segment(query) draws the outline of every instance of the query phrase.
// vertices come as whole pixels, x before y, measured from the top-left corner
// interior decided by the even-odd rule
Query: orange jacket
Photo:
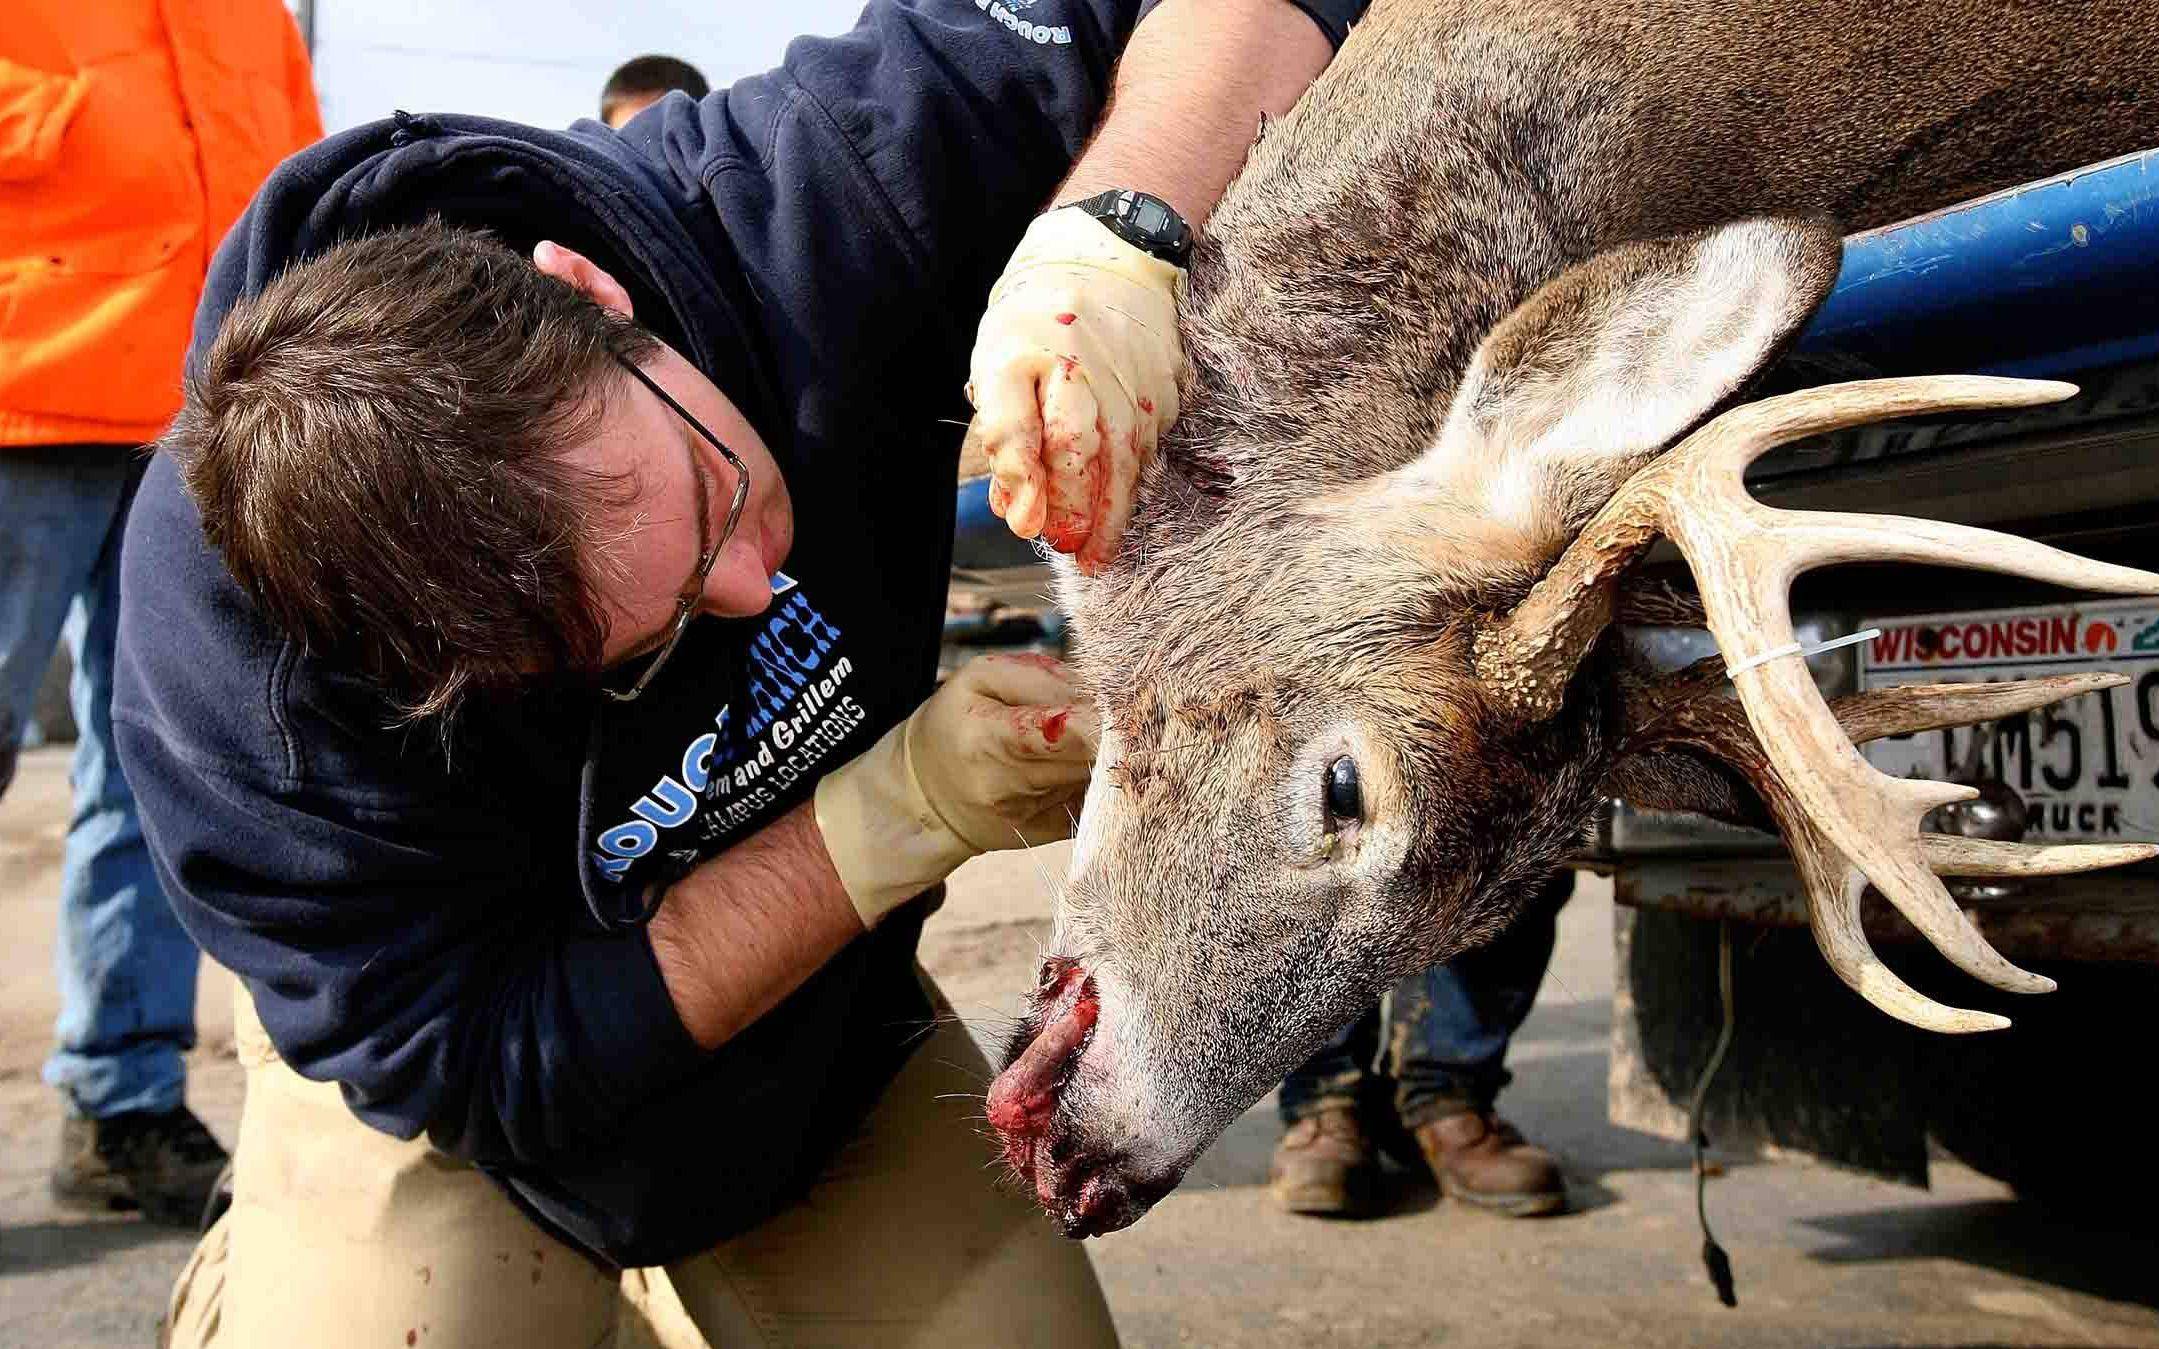
[[[211,253],[275,164],[322,134],[305,52],[294,23],[278,0],[5,0],[6,18],[0,21],[0,445],[147,442],[160,434],[180,403],[180,369]]]

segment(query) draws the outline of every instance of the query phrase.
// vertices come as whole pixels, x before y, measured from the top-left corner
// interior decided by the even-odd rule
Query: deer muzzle
[[[1100,1235],[1129,1225],[1173,1187],[1181,1176],[1151,1177],[1138,1174],[1121,1150],[1090,1142],[1090,1133],[1066,1101],[1066,1090],[1085,1061],[1103,1010],[1095,981],[1074,961],[1054,957],[1045,963],[1035,996],[1036,1007],[1009,1051],[1009,1061],[988,1092],[987,1117],[1012,1173],[1032,1187],[1045,1212],[1072,1238]]]

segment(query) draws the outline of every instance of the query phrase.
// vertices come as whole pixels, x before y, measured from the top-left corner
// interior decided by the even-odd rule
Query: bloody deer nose
[[[1030,1135],[1040,1133],[1054,1113],[1058,1091],[1071,1061],[1080,1053],[1095,1025],[1099,1009],[1095,986],[1075,960],[1055,958],[1045,961],[1036,996],[1043,1001],[1041,1029],[990,1087],[986,1111],[991,1125],[1005,1134]]]

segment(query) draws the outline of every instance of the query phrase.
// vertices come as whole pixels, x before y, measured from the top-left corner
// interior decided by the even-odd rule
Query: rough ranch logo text
[[[619,882],[636,860],[660,848],[670,832],[698,820],[690,836],[706,845],[768,810],[867,720],[867,711],[841,688],[856,672],[854,661],[836,650],[843,634],[798,591],[776,611],[749,646],[746,714],[738,716],[734,703],[719,707],[708,729],[684,744],[677,762],[629,807],[632,817],[597,834],[592,860],[602,876]],[[677,861],[695,861],[695,847],[678,851]]]
[[[1021,17],[1015,10],[1030,10],[1039,0],[974,0],[976,7],[989,17],[1023,39],[1042,45],[1069,45],[1073,39],[1070,26],[1038,24]]]

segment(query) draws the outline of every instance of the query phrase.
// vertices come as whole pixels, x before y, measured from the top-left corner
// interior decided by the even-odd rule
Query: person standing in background
[[[1555,947],[1557,915],[1574,890],[1574,874],[1564,869],[1548,880],[1516,920],[1489,943],[1396,983],[1378,1006],[1344,1029],[1283,1081],[1277,1106],[1285,1129],[1270,1166],[1270,1191],[1279,1206],[1291,1212],[1334,1217],[1369,1217],[1382,1209],[1380,1151],[1420,1157],[1444,1196],[1483,1211],[1520,1218],[1563,1212],[1567,1199],[1563,1174],[1553,1154],[1529,1142],[1495,1110],[1495,1099],[1512,1079],[1504,1063],[1512,1039],[1533,1005]]]
[[[161,434],[180,404],[183,355],[212,252],[276,163],[323,134],[305,50],[292,18],[276,0],[11,0],[0,33],[0,793],[12,778],[31,703],[62,635],[75,661],[71,696],[79,737],[73,767],[74,808],[64,854],[56,964],[63,1004],[44,1078],[60,1092],[66,1110],[51,1190],[69,1206],[140,1209],[152,1220],[194,1226],[225,1161],[225,1151],[184,1104],[184,1052],[191,1044],[198,955],[155,878],[131,793],[112,750],[110,710],[122,526],[145,461],[141,448]]]
[[[674,57],[654,54],[637,57],[623,64],[608,79],[600,98],[600,118],[610,129],[619,129],[633,117],[671,92],[680,90],[694,100],[702,99],[711,91],[703,74],[688,63]]]

